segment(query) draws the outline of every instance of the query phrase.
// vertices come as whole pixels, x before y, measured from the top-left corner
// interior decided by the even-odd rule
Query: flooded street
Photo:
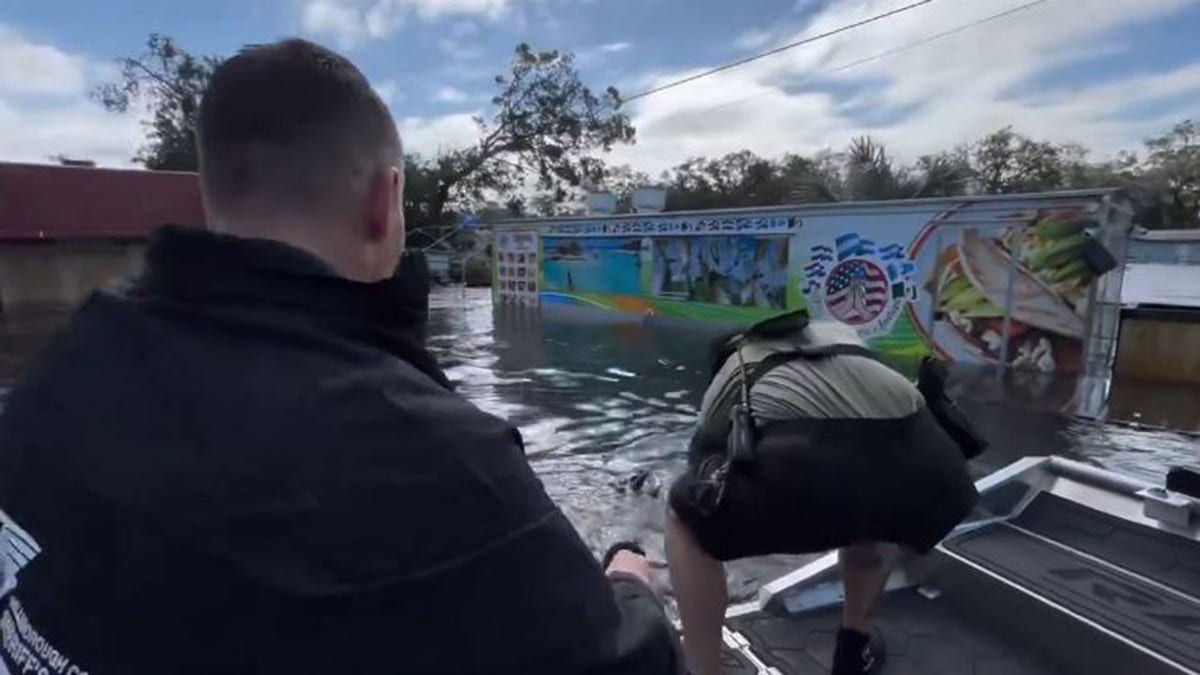
[[[494,311],[488,289],[440,288],[431,296],[430,346],[461,393],[486,410],[520,426],[532,464],[553,497],[597,553],[617,539],[637,538],[660,560],[666,486],[684,466],[687,445],[705,383],[704,360],[712,332],[699,328],[649,328],[638,325],[543,319],[536,309]],[[983,370],[954,374],[950,387],[993,445],[973,466],[976,475],[983,475],[1028,454],[1062,454],[1150,480],[1160,480],[1169,465],[1198,461],[1200,441],[1195,435],[1083,420],[1063,413],[1085,411],[1097,392],[1083,393],[1074,378],[1053,378],[1033,373],[1008,373]],[[1101,390],[1109,399],[1105,414],[1147,425],[1195,429],[1200,425],[1200,395],[1193,390],[1123,384]],[[782,557],[739,562],[731,567],[731,594],[740,598],[799,563],[799,559]],[[650,475],[640,492],[626,489],[629,477],[646,470]],[[6,384],[0,378],[0,410]],[[21,349],[21,362],[30,355]]]
[[[580,530],[589,545],[598,552],[615,540],[632,536],[642,540],[655,557],[662,557],[662,530],[666,485],[684,467],[686,447],[705,383],[704,363],[710,333],[703,330],[653,329],[634,324],[607,324],[543,320],[536,310],[507,308],[494,312],[487,289],[436,289],[431,302],[430,346],[462,393],[485,410],[507,418],[522,429],[533,466],[554,498]],[[1065,417],[1059,411],[1079,408],[1076,381],[1025,373],[1000,376],[990,370],[955,375],[951,387],[993,445],[973,466],[976,475],[983,475],[1028,454],[1062,454],[1149,479],[1160,480],[1170,464],[1196,461],[1200,443],[1194,435],[1144,430]],[[794,558],[740,562],[731,569],[731,594],[742,597],[799,562]],[[1154,411],[1156,395],[1172,402],[1195,393],[1126,388],[1114,390]],[[640,469],[652,472],[645,489],[638,493],[622,489],[623,482]]]

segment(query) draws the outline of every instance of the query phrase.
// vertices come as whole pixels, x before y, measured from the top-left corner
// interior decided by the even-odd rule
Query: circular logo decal
[[[887,306],[889,299],[889,285],[888,276],[880,266],[871,261],[860,258],[842,261],[832,269],[825,281],[825,304],[830,313],[839,320],[850,325],[861,325],[872,321],[878,317]]]

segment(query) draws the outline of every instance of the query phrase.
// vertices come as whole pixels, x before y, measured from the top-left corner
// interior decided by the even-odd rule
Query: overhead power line
[[[628,102],[642,98],[734,68],[798,47],[802,46],[878,21],[930,4],[934,0],[921,0],[916,2],[813,36],[759,53],[694,75],[660,85],[626,98],[622,102]]]
[[[842,65],[823,74],[826,75],[836,73],[870,62],[879,60],[965,31],[993,21],[1001,19],[1045,3],[1048,0],[1034,0],[1027,3],[1002,12],[996,13],[940,33],[935,34],[914,42]]]
[[[1045,3],[1049,0],[1034,0],[1025,4],[966,23],[953,28],[892,49],[877,53],[836,67],[826,71],[814,73],[793,84],[802,84],[817,78],[832,75],[862,65],[889,57],[980,26],[1018,13]],[[736,105],[776,90],[772,89],[755,93],[744,97],[700,109],[698,112],[710,112]]]

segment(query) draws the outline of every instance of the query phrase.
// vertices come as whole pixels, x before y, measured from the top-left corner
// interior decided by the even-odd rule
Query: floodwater
[[[637,538],[661,561],[666,485],[684,467],[686,447],[706,381],[704,361],[711,333],[699,328],[648,328],[639,324],[553,320],[530,308],[493,309],[488,289],[441,288],[431,296],[430,346],[460,392],[486,411],[508,419],[522,430],[531,462],[549,492],[597,553],[616,540]],[[1151,480],[1160,480],[1168,466],[1200,459],[1200,439],[1195,434],[1151,429],[1158,426],[1200,431],[1200,392],[1190,388],[1080,381],[1031,373],[1002,373],[983,369],[953,373],[950,388],[993,445],[971,468],[980,476],[1027,455],[1062,454]],[[742,598],[803,560],[793,556],[737,562],[730,569],[732,597]],[[1076,417],[1081,414],[1136,421],[1136,426],[1100,422]],[[629,490],[627,480],[640,472],[650,472],[641,490]],[[5,374],[0,371],[0,411],[3,406]]]

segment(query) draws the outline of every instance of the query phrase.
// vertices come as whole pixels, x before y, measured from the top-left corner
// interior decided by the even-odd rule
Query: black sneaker
[[[873,626],[869,635],[847,628],[840,628],[837,634],[832,667],[829,675],[873,675],[879,673],[886,656],[886,647],[881,632]]]

